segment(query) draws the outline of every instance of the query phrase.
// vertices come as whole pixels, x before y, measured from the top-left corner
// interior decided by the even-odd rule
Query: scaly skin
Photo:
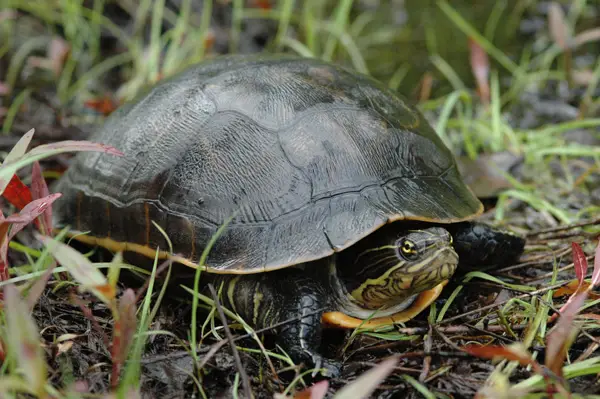
[[[256,329],[271,327],[287,320],[294,320],[277,328],[278,342],[294,361],[325,369],[325,375],[338,375],[340,367],[337,362],[322,357],[318,352],[321,341],[322,326],[321,317],[324,311],[331,309],[331,296],[326,293],[324,280],[297,268],[291,268],[262,274],[245,276],[222,275],[209,277],[218,286],[223,283],[221,298],[224,305],[236,312]]]
[[[481,269],[482,266],[491,267],[500,267],[514,263],[524,250],[525,240],[517,235],[501,230],[479,222],[463,222],[445,226],[452,235],[454,239],[454,247],[459,256],[461,266],[467,266]]]
[[[380,315],[384,316],[403,310],[410,305],[418,293],[432,288],[443,280],[450,278],[455,269],[458,257],[463,257],[468,264],[475,264],[479,261],[500,266],[512,262],[522,253],[524,240],[509,233],[500,231],[483,224],[469,222],[446,226],[448,230],[438,227],[430,227],[419,230],[412,227],[399,231],[392,226],[388,226],[375,233],[368,239],[335,256],[307,264],[270,272],[251,275],[204,275],[205,283],[212,283],[218,288],[222,283],[221,299],[224,305],[238,314],[256,329],[263,329],[291,320],[275,329],[278,335],[278,342],[295,362],[326,369],[324,375],[337,376],[340,370],[340,362],[323,358],[319,351],[322,331],[321,316],[328,311],[340,311],[351,316],[364,319],[376,309],[382,309]],[[370,297],[385,301],[388,297],[388,306],[383,308],[373,306],[361,296],[368,290]],[[419,257],[403,256],[401,250],[407,238],[411,240],[411,247],[417,250]],[[452,232],[454,243],[453,247],[448,229]]]

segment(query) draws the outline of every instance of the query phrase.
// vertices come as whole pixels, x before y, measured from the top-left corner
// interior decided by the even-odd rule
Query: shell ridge
[[[298,165],[293,162],[282,143],[281,134],[285,129],[278,129],[277,134],[278,137],[277,142],[281,152],[284,156],[290,165],[300,172],[300,173],[304,178],[306,183],[308,183],[310,187],[310,200],[312,203],[314,192],[314,184],[304,169]]]

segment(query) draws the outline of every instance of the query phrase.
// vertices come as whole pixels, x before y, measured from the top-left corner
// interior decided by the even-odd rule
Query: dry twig
[[[232,335],[230,330],[223,310],[221,306],[220,301],[216,292],[213,285],[209,284],[208,286],[214,301],[226,335],[229,342],[232,350],[232,354],[242,381],[242,384],[246,398],[251,398],[253,397],[248,377],[242,365],[240,357]]]

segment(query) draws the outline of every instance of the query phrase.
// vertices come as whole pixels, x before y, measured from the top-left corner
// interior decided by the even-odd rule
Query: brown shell
[[[114,112],[102,128],[89,139],[113,146],[125,153],[124,158],[98,153],[79,153],[55,189],[64,194],[53,207],[57,225],[70,225],[77,231],[90,231],[93,238],[103,239],[104,245],[126,243],[129,248],[168,250],[167,242],[151,221],[157,222],[168,235],[175,251],[190,263],[197,262],[204,248],[220,226],[231,220],[210,251],[206,263],[210,271],[221,273],[256,273],[325,257],[347,247],[389,222],[408,219],[448,223],[472,218],[481,212],[483,206],[462,181],[453,156],[421,114],[374,80],[319,60],[278,56],[262,57],[228,56],[197,65],[168,80],[162,81],[145,95]]]

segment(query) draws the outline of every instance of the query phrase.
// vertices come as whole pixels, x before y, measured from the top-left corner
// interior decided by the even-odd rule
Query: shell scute
[[[165,238],[150,222],[157,222],[171,238],[174,251],[196,263],[213,233],[233,216],[205,261],[210,271],[225,273],[254,273],[318,259],[348,247],[390,221],[409,219],[449,222],[469,219],[481,212],[481,204],[462,181],[451,153],[419,112],[373,79],[318,60],[284,57],[227,57],[199,64],[159,84],[143,96],[117,110],[89,140],[116,147],[126,155],[119,157],[97,153],[79,153],[55,189],[64,194],[54,205],[57,226],[69,224],[98,237],[167,249]]]

